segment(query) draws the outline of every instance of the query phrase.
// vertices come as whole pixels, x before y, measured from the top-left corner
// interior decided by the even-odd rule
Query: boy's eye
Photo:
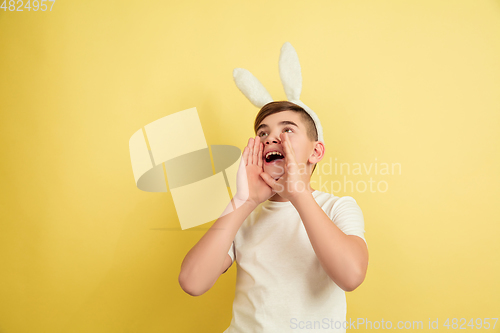
[[[265,133],[267,136],[267,133],[265,132],[261,132],[257,135],[260,137],[262,137]],[[294,131],[290,128],[285,128],[282,130],[287,131],[293,132]]]

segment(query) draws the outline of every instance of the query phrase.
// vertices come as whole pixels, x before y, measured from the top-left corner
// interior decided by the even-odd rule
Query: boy
[[[339,197],[310,188],[310,177],[316,165],[324,157],[325,147],[318,137],[314,122],[303,108],[293,103],[285,101],[267,103],[258,113],[254,126],[257,137],[249,139],[248,146],[244,149],[238,174],[238,189],[233,199],[237,209],[231,213],[222,215],[185,257],[181,267],[179,282],[183,290],[192,296],[199,296],[211,288],[221,274],[228,270],[235,258],[237,263],[237,278],[232,321],[225,333],[247,332],[288,332],[297,328],[312,332],[316,329],[321,332],[345,332],[346,309],[345,292],[355,290],[365,279],[368,261],[368,250],[363,236],[364,230],[363,214],[353,197]],[[231,210],[232,202],[227,209]]]

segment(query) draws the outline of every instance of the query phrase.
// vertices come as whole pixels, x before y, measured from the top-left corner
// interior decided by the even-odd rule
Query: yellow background
[[[370,256],[367,280],[356,290],[348,294],[348,318],[396,322],[422,320],[427,331],[428,320],[446,319],[500,317],[500,216],[498,207],[500,179],[500,2],[495,0],[271,1],[56,1],[51,12],[0,12],[1,201],[0,210],[0,332],[223,332],[230,324],[236,272],[235,265],[202,297],[192,297],[181,291],[177,279],[183,257],[212,223],[179,232],[179,224],[170,193],[146,193],[135,187],[128,148],[129,136],[150,122],[172,113],[197,106],[207,144],[230,144],[243,149],[253,132],[252,125],[257,111],[233,84],[232,68],[245,67],[260,79],[275,99],[285,99],[278,72],[279,47],[288,40],[298,52],[303,74],[302,101],[318,113],[325,131],[326,160],[348,163],[401,163],[401,175],[346,175],[350,181],[387,181],[387,192],[341,192],[336,195],[352,195],[363,210]],[[342,180],[344,175],[322,175],[323,181]],[[190,133],[184,133],[175,144],[188,140]]]

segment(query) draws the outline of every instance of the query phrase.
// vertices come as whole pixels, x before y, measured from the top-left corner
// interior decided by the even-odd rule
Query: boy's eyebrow
[[[299,128],[297,124],[291,121],[286,121],[286,120],[278,123],[278,125],[292,125],[297,127],[298,128]],[[270,127],[266,124],[260,124],[256,130],[257,133],[261,128],[266,128]]]

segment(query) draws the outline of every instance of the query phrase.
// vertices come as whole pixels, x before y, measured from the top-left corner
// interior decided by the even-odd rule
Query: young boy
[[[310,188],[310,177],[316,165],[324,156],[325,148],[318,136],[313,120],[303,108],[293,103],[285,101],[268,103],[258,113],[254,126],[257,137],[249,139],[248,145],[244,150],[238,174],[238,190],[226,211],[231,211],[233,202],[238,209],[228,214],[223,214],[189,252],[182,263],[179,282],[183,290],[193,296],[202,295],[214,285],[219,276],[227,270],[235,259],[237,263],[237,281],[231,323],[224,333],[248,332],[290,332],[298,328],[313,332],[346,332],[346,308],[345,291],[354,291],[363,281],[367,272],[368,253],[364,235],[364,222],[361,210],[354,199],[347,196],[342,198]],[[247,173],[242,182],[240,175]]]

